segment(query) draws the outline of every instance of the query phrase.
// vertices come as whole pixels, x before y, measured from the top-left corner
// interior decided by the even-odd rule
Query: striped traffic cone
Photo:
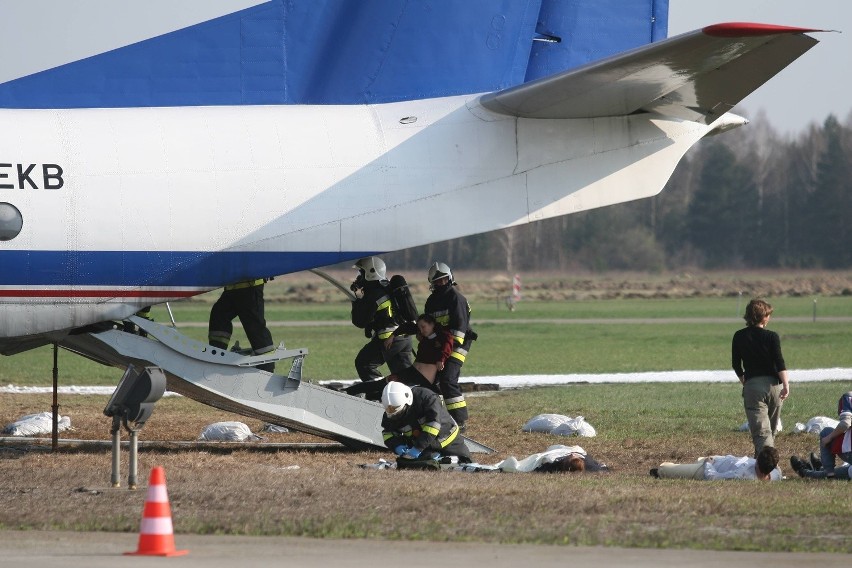
[[[164,470],[160,465],[152,469],[141,523],[138,550],[134,552],[126,552],[127,555],[177,556],[187,554],[189,550],[176,550],[173,533],[173,528],[170,507],[166,487]]]

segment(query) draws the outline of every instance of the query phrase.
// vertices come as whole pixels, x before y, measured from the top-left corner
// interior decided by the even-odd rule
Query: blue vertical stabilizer
[[[291,104],[353,104],[376,103],[494,91],[557,72],[665,37],[669,0],[468,0],[444,3],[408,0],[273,0],[210,19],[209,10],[194,25],[178,24],[173,31],[131,43],[117,41],[115,49],[102,48],[81,60],[62,53],[70,41],[33,30],[33,34],[22,33],[51,64],[25,76],[8,76],[0,85],[0,108],[47,108]],[[104,14],[79,13],[63,32],[88,39],[103,33]],[[42,9],[44,5],[12,0],[20,26],[37,25],[43,16],[28,18],[27,11]],[[0,49],[12,49],[26,57],[30,48],[3,44],[0,37]],[[78,11],[103,9],[103,5],[94,2],[78,5]],[[162,13],[150,17],[164,19],[172,15],[160,2]],[[219,0],[224,5],[238,0]]]

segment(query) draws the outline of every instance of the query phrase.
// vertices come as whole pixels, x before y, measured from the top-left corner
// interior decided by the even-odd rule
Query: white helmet
[[[380,258],[372,256],[358,260],[353,267],[363,271],[365,280],[370,281],[382,281],[386,280],[386,265]]]
[[[384,387],[381,398],[385,413],[389,417],[395,416],[403,411],[413,400],[413,394],[411,388],[404,384],[396,381],[391,381]]]
[[[430,267],[428,273],[428,282],[433,285],[438,280],[445,277],[449,277],[449,283],[454,284],[454,281],[451,270],[447,264],[440,262],[434,262]]]

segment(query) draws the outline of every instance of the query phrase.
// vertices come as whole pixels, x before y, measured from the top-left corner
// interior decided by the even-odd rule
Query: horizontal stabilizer
[[[816,44],[817,40],[804,33],[821,30],[744,23],[730,23],[711,26],[655,43],[569,71],[482,96],[479,104],[492,111],[517,117],[553,119],[611,117],[647,112],[709,124]]]

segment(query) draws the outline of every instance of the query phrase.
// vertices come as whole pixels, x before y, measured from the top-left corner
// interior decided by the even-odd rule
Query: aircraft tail
[[[0,30],[0,52],[21,54],[0,63],[0,108],[91,108],[288,104],[370,104],[497,91],[666,37],[668,0],[469,0],[447,3],[388,0],[183,0],[177,5],[170,0],[118,3],[102,0],[69,3],[62,0],[6,0]]]

